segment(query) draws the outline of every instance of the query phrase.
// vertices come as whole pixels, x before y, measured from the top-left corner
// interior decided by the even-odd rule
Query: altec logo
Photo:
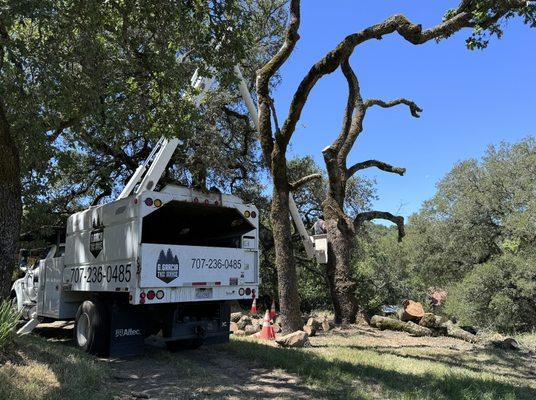
[[[156,268],[156,277],[166,283],[169,283],[179,277],[179,261],[177,256],[172,253],[171,249],[168,248],[166,254],[162,249],[160,252],[159,257],[157,261]]]
[[[128,328],[126,329],[116,329],[115,332],[115,337],[135,336],[141,336],[142,334],[140,329],[136,329]]]

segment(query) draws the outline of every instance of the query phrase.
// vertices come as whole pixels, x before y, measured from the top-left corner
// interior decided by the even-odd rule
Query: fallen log
[[[403,303],[404,310],[400,319],[403,321],[413,321],[418,323],[425,313],[423,307],[421,303],[410,300],[405,300]]]
[[[376,315],[371,318],[371,326],[377,327],[378,329],[385,330],[385,329],[399,331],[403,331],[411,334],[415,336],[432,336],[433,332],[431,329],[424,327],[418,325],[412,322],[406,322],[386,317]]]
[[[464,330],[449,320],[440,326],[446,328],[447,334],[449,336],[463,340],[471,343],[475,343],[479,341],[479,338],[471,333]]]

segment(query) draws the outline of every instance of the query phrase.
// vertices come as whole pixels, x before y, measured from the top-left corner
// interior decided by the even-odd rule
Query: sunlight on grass
[[[67,399],[71,400],[108,399],[106,384],[107,367],[96,359],[64,344],[47,342],[44,338],[33,336],[17,337],[15,342],[6,352],[4,356],[8,360],[0,368],[0,400],[54,400]]]
[[[244,358],[255,359],[268,367],[282,368],[299,375],[305,379],[307,383],[321,390],[327,398],[357,398],[434,399],[491,399],[536,399],[535,376],[530,376],[531,365],[522,365],[524,373],[518,371],[516,365],[506,360],[499,362],[500,372],[494,364],[498,362],[493,354],[484,354],[477,356],[462,352],[435,355],[433,349],[417,348],[397,355],[396,351],[371,348],[366,350],[355,345],[350,338],[345,344],[333,345],[303,349],[282,349],[246,339],[235,339],[224,348]]]

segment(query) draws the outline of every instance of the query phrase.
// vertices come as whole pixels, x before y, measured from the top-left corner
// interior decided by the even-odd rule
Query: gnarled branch
[[[415,103],[413,101],[402,98],[394,100],[388,102],[378,99],[370,99],[364,102],[364,106],[367,108],[374,106],[379,106],[383,108],[388,108],[403,104],[408,106],[413,117],[420,118],[420,114],[423,110]]]
[[[376,219],[381,219],[388,220],[396,224],[398,228],[398,241],[400,242],[405,235],[404,224],[404,218],[401,216],[396,216],[388,212],[378,211],[366,211],[358,214],[354,221],[354,226],[357,232],[360,229],[365,221],[370,221]]]
[[[347,169],[347,176],[348,178],[355,174],[357,171],[362,170],[368,168],[375,167],[383,171],[393,173],[399,174],[401,176],[405,175],[406,169],[402,167],[396,167],[381,161],[377,160],[369,160],[357,163]]]
[[[297,190],[309,182],[316,179],[320,179],[322,178],[322,174],[318,173],[314,173],[303,177],[296,181],[292,183],[289,183],[289,190],[293,191]]]
[[[385,36],[396,32],[407,41],[416,45],[422,44],[434,39],[446,38],[463,28],[468,28],[477,26],[484,29],[492,25],[509,12],[522,9],[527,5],[526,0],[511,0],[493,10],[494,12],[482,20],[476,20],[473,13],[478,6],[478,2],[463,0],[455,11],[449,14],[449,18],[429,29],[423,30],[421,25],[413,23],[403,15],[394,15],[380,23],[369,27],[359,32],[349,35],[319,61],[313,65],[296,90],[290,105],[288,116],[281,130],[282,141],[289,142],[299,120],[305,104],[312,89],[322,77],[335,71],[345,59],[348,59],[358,45],[373,39],[381,39]]]
[[[298,30],[300,25],[300,0],[291,0],[290,9],[290,21],[283,44],[277,53],[272,57],[270,61],[257,71],[256,85],[258,100],[259,125],[261,145],[266,163],[271,163],[271,155],[273,148],[273,139],[271,121],[271,100],[269,90],[270,80],[276,74],[279,69],[286,61],[292,53],[299,38]],[[276,136],[276,141],[280,137],[279,132]]]

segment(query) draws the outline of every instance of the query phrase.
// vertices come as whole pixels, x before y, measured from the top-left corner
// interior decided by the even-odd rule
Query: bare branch
[[[399,174],[401,176],[405,175],[406,169],[402,167],[396,167],[378,160],[369,160],[354,164],[353,166],[347,169],[347,176],[348,178],[355,174],[358,171],[368,168],[375,167],[383,171],[393,173]]]
[[[457,10],[451,13],[449,18],[427,30],[423,30],[421,25],[413,23],[403,15],[395,15],[378,24],[374,25],[354,34],[349,35],[319,61],[313,65],[296,90],[290,106],[288,116],[281,130],[282,141],[288,143],[300,118],[304,106],[312,89],[322,77],[335,71],[345,59],[348,59],[358,45],[373,39],[381,39],[385,36],[396,32],[407,41],[416,45],[420,45],[434,39],[439,39],[448,37],[463,28],[478,26],[485,29],[495,23],[508,12],[526,7],[526,0],[513,0],[506,2],[504,6],[498,8],[485,20],[476,21],[473,16],[473,11],[477,5],[473,2],[463,0]]]
[[[297,181],[293,183],[289,183],[289,188],[292,192],[293,191],[297,190],[309,182],[316,179],[320,179],[322,178],[322,174],[318,173],[314,173],[301,178]]]
[[[383,108],[390,108],[399,105],[403,104],[408,106],[413,117],[420,118],[420,114],[423,110],[415,103],[413,101],[402,98],[394,100],[388,102],[378,99],[370,99],[364,102],[364,106],[367,108],[374,106],[379,106]]]
[[[324,150],[324,153],[331,151],[337,152],[343,145],[348,135],[351,128],[353,115],[355,109],[362,105],[362,101],[358,79],[350,65],[349,60],[345,58],[341,65],[341,69],[347,81],[348,87],[348,96],[341,132],[335,142],[330,146]]]
[[[360,230],[363,225],[364,221],[370,221],[376,219],[381,219],[388,220],[396,224],[398,228],[398,241],[400,242],[405,235],[404,224],[404,218],[401,216],[396,216],[388,212],[376,211],[370,211],[366,212],[362,212],[357,215],[354,221],[354,226],[356,231]]]
[[[277,73],[279,69],[286,61],[292,53],[299,38],[298,30],[300,25],[300,0],[291,0],[290,9],[290,21],[283,44],[279,51],[274,55],[270,61],[257,71],[256,87],[258,99],[259,125],[261,144],[264,156],[267,163],[271,163],[271,155],[273,148],[273,139],[271,121],[271,100],[269,91],[270,81],[273,76]],[[277,134],[275,140],[281,135]]]

